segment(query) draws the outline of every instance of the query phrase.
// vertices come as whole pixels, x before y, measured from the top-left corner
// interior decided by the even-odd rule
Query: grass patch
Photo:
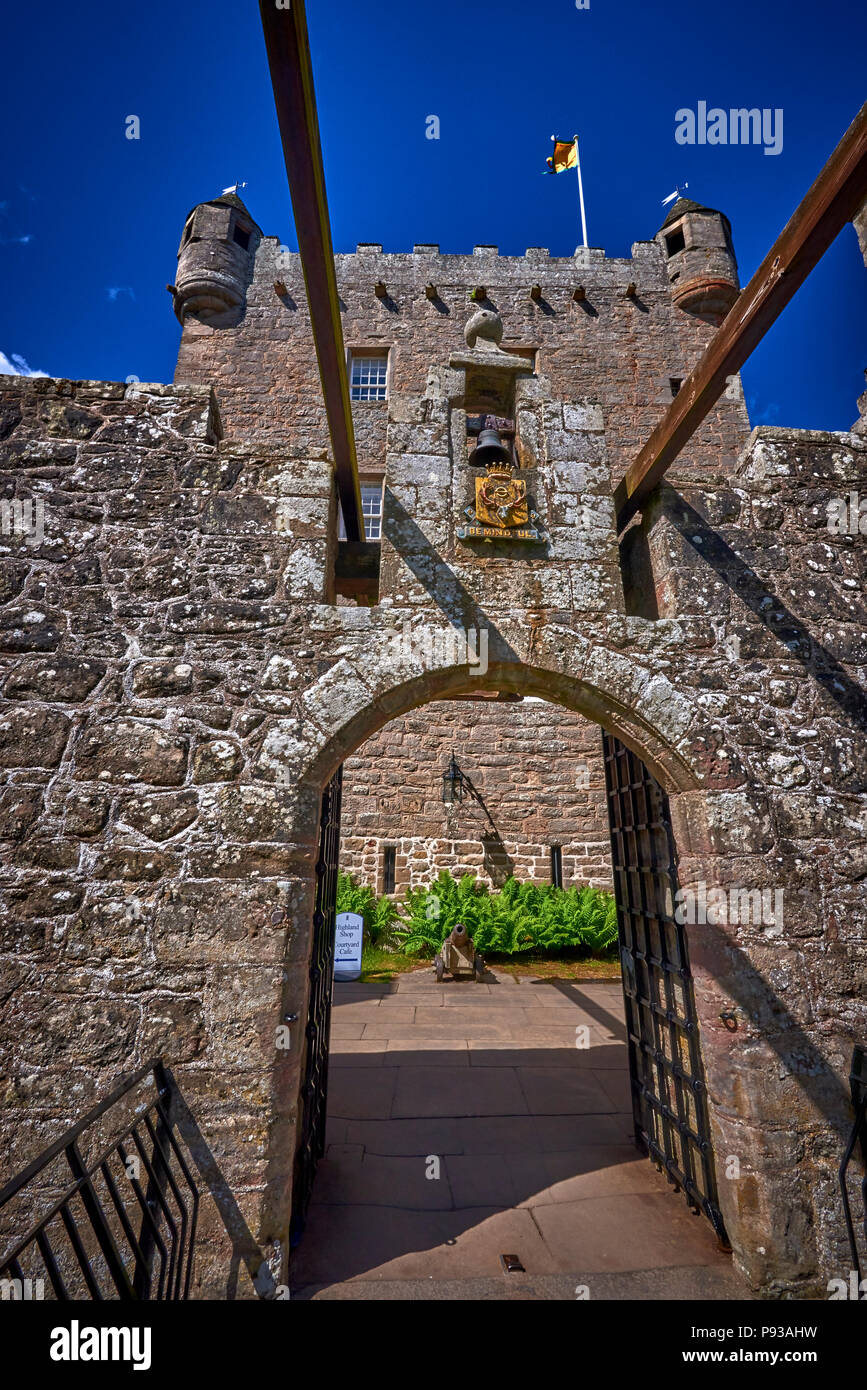
[[[593,980],[619,980],[621,976],[620,960],[578,958],[572,959],[526,956],[522,956],[519,961],[511,960],[494,960],[488,962],[497,974],[508,974],[518,977],[538,977],[544,979]]]
[[[523,955],[519,958],[489,959],[487,963],[496,974],[547,979],[561,979],[573,981],[608,980],[619,980],[621,976],[619,960],[592,959],[577,957],[571,960],[560,956],[555,959],[543,956]],[[387,982],[403,974],[415,971],[433,975],[431,961],[420,962],[417,957],[407,957],[404,953],[379,949],[365,944],[362,953],[362,982]]]
[[[380,982],[390,980],[396,976],[418,968],[418,961],[396,951],[389,951],[366,943],[363,945],[361,962],[362,970],[360,979],[364,982]]]

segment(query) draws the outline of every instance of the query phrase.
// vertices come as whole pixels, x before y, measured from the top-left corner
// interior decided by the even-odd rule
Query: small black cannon
[[[480,982],[483,978],[485,967],[484,958],[477,952],[464,924],[458,922],[443,943],[441,951],[435,958],[434,965],[437,982],[441,983],[447,970],[451,974],[453,979],[474,978]]]

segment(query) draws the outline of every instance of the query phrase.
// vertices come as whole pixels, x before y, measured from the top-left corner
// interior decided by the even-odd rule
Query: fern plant
[[[464,922],[476,948],[485,955],[515,955],[532,951],[548,955],[567,950],[603,955],[611,955],[618,940],[616,906],[612,895],[587,886],[564,889],[507,878],[500,892],[493,893],[470,873],[457,880],[445,870],[428,886],[407,890],[393,937],[407,955],[431,956],[437,953],[456,922]]]
[[[357,883],[350,873],[338,872],[336,912],[357,912],[363,919],[364,939],[372,946],[381,946],[387,944],[391,935],[391,928],[398,915],[398,910],[394,902],[386,897],[378,897],[369,885]]]

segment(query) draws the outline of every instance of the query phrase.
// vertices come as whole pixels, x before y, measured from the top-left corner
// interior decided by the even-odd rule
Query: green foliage
[[[406,955],[433,956],[457,922],[464,922],[477,950],[485,956],[531,952],[549,954],[576,950],[595,955],[613,955],[618,940],[616,909],[613,895],[588,887],[563,889],[508,879],[499,893],[493,893],[470,873],[457,880],[444,870],[430,886],[407,890],[400,919],[392,934]]]
[[[386,897],[377,898],[373,889],[368,885],[357,883],[349,873],[339,872],[337,884],[337,913],[354,912],[360,914],[363,920],[364,940],[374,947],[386,944],[390,940],[392,926],[398,915],[397,907],[392,900]]]

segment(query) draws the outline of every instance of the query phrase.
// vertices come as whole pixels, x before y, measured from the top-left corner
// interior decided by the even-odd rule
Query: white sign
[[[358,980],[361,973],[362,940],[363,932],[363,919],[360,914],[351,912],[337,913],[336,925],[334,979],[344,981]]]

